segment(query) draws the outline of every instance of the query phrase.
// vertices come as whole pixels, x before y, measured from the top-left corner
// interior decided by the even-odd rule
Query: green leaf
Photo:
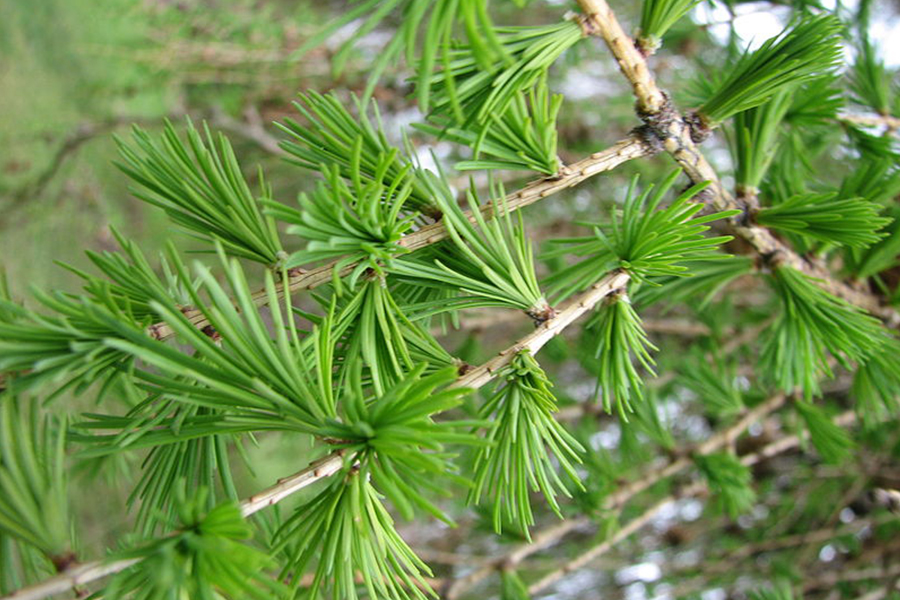
[[[452,244],[449,252],[441,251],[433,260],[423,260],[415,257],[396,259],[389,268],[389,272],[411,283],[418,280],[423,285],[448,289],[460,289],[465,294],[477,297],[482,301],[478,306],[511,306],[524,310],[537,321],[547,320],[552,311],[541,291],[535,274],[532,248],[524,229],[521,213],[517,213],[515,224],[505,204],[503,188],[491,191],[492,218],[485,218],[476,195],[470,188],[468,199],[474,222],[465,214],[448,189],[436,196],[444,216],[443,220]],[[448,303],[447,309],[453,308],[453,303]]]
[[[369,104],[356,100],[358,118],[353,116],[334,95],[324,95],[308,90],[294,105],[309,124],[303,125],[288,117],[279,127],[295,141],[282,141],[281,146],[291,157],[288,161],[303,168],[322,172],[328,176],[335,171],[354,185],[354,189],[363,189],[366,183],[373,181],[389,189],[402,190],[409,188],[408,195],[403,201],[409,210],[416,210],[427,215],[434,215],[435,211],[427,181],[428,175],[412,163],[388,142],[383,130],[377,104],[371,103],[375,121],[369,115]]]
[[[679,20],[698,4],[701,0],[643,0],[640,26],[637,43],[645,54],[652,54],[658,48],[665,33]]]
[[[291,255],[286,262],[287,269],[336,259],[334,278],[335,287],[339,290],[341,285],[340,271],[346,266],[357,263],[348,279],[348,285],[352,290],[361,276],[370,270],[384,277],[382,265],[389,262],[394,256],[408,251],[399,243],[404,235],[413,225],[414,216],[402,216],[401,211],[411,192],[412,181],[405,178],[407,166],[390,186],[383,181],[384,174],[396,157],[393,153],[381,157],[378,169],[373,179],[365,181],[358,179],[350,185],[341,178],[337,164],[326,170],[327,183],[320,183],[312,194],[299,194],[299,210],[273,203],[267,204],[267,213],[290,225],[286,231],[308,241],[306,248]],[[402,190],[395,187],[404,182]]]
[[[900,412],[900,341],[893,337],[874,352],[870,358],[858,366],[855,373],[851,390],[852,396],[856,401],[856,410],[864,424],[871,427]]]
[[[838,193],[840,198],[849,198],[860,197],[869,202],[884,206],[892,204],[894,197],[900,194],[900,170],[896,169],[896,162],[892,160],[890,156],[873,157],[869,156],[861,156],[858,162],[853,163],[850,171],[843,179]]]
[[[386,68],[395,65],[400,57],[405,54],[407,63],[413,63],[418,54],[418,101],[421,109],[427,112],[429,104],[428,86],[422,83],[431,74],[438,59],[450,44],[454,27],[461,23],[470,39],[474,40],[480,52],[492,57],[503,51],[497,40],[483,0],[357,0],[354,6],[322,29],[293,54],[292,59],[297,60],[310,50],[331,39],[341,28],[354,27],[353,31],[339,47],[331,60],[336,75],[341,73],[359,41],[388,19],[396,30],[390,41],[383,47],[370,67],[364,98],[369,99]]]
[[[818,380],[821,373],[831,375],[826,352],[845,365],[850,361],[864,361],[874,354],[888,338],[880,322],[860,309],[832,295],[817,285],[814,279],[790,267],[781,266],[774,269],[771,281],[782,302],[783,309],[765,335],[760,359],[763,370],[771,374],[775,382],[788,393],[799,387],[808,398],[819,391]]]
[[[430,76],[426,84],[430,87],[433,113],[451,115],[456,124],[474,122],[483,126],[494,118],[505,113],[518,94],[532,88],[547,72],[550,66],[567,50],[583,38],[583,33],[579,24],[572,20],[553,25],[529,27],[508,27],[496,28],[496,37],[503,51],[485,59],[479,45],[470,36],[469,43],[445,52],[443,70]]]
[[[180,440],[173,443],[154,446],[142,463],[142,476],[127,500],[130,506],[137,504],[136,519],[138,528],[144,535],[150,535],[156,527],[172,522],[178,509],[177,487],[172,483],[182,481],[192,489],[204,487],[209,491],[206,508],[212,510],[221,495],[216,494],[216,481],[221,481],[225,498],[235,501],[239,498],[233,482],[228,449],[236,439],[226,433],[225,426],[216,434]],[[161,414],[174,414],[174,418],[183,425],[186,420],[189,428],[196,422],[193,417],[203,417],[212,413],[209,408],[194,406],[182,406],[180,410],[159,409]],[[129,449],[136,435],[134,423],[129,423],[125,429],[131,436],[116,436],[123,440],[121,449]],[[180,435],[182,430],[177,424],[171,424],[172,433],[176,436]],[[161,426],[159,419],[152,419],[156,428]],[[142,441],[149,441],[145,435]]]
[[[485,438],[491,444],[478,450],[474,467],[474,486],[468,497],[469,502],[478,504],[484,496],[491,500],[494,530],[500,534],[504,518],[522,527],[528,536],[527,528],[535,523],[531,506],[530,491],[541,492],[553,512],[562,517],[556,494],[570,495],[556,471],[556,464],[578,488],[583,488],[574,465],[581,462],[580,455],[585,449],[553,418],[558,404],[550,389],[552,385],[536,361],[526,351],[518,354],[500,376],[502,383],[480,410],[479,417],[492,421]]]
[[[754,267],[752,258],[744,256],[725,256],[711,261],[692,261],[690,269],[686,276],[671,276],[653,279],[653,285],[640,286],[633,296],[635,304],[645,308],[659,302],[665,303],[667,309],[696,300],[695,306],[699,310],[706,308],[717,294],[725,288],[733,281],[752,272]]]
[[[810,439],[824,461],[831,463],[840,463],[849,457],[855,445],[846,431],[834,423],[824,411],[815,405],[801,400],[795,403],[797,411],[803,420],[809,433]]]
[[[891,75],[887,70],[883,61],[877,54],[877,50],[867,36],[863,36],[856,53],[856,59],[847,74],[849,81],[853,101],[868,108],[878,114],[889,115],[893,105],[894,95],[890,85]]]
[[[885,233],[879,231],[891,222],[891,219],[879,216],[881,210],[880,206],[863,198],[843,198],[836,193],[807,193],[793,196],[777,205],[760,209],[756,218],[761,225],[783,231],[793,232],[829,244],[850,246],[856,248],[863,248],[876,243],[884,237]]]
[[[639,373],[636,364],[642,366],[651,376],[655,376],[654,365],[650,350],[658,350],[649,340],[643,329],[641,319],[634,310],[628,297],[623,293],[613,295],[599,307],[589,322],[586,331],[587,335],[596,340],[594,357],[597,362],[597,391],[601,392],[604,409],[609,413],[615,407],[621,417],[627,421],[626,413],[633,411],[633,402],[643,400],[643,378]]]
[[[736,366],[719,356],[708,359],[706,349],[698,349],[691,352],[688,359],[679,364],[678,380],[696,394],[699,400],[708,411],[713,415],[720,418],[733,416],[741,412],[745,408],[741,392],[736,380]]]
[[[300,506],[278,531],[274,548],[286,554],[287,562],[281,576],[288,579],[296,589],[303,574],[315,562],[314,577],[304,594],[311,598],[323,596],[337,600],[358,600],[357,574],[362,575],[362,584],[371,599],[425,600],[427,594],[435,596],[422,574],[431,575],[431,571],[414,553],[396,531],[393,520],[376,490],[363,471],[352,468],[343,474],[333,478],[325,489],[308,502]]]
[[[124,162],[118,165],[139,187],[134,191],[137,197],[164,210],[171,220],[195,237],[211,242],[217,239],[229,254],[271,266],[281,263],[285,257],[273,220],[264,216],[259,201],[250,190],[227,138],[220,133],[215,138],[205,124],[202,136],[187,119],[187,145],[182,141],[172,124],[167,122],[160,141],[154,141],[146,131],[134,126],[132,138],[133,147],[119,140],[119,149]],[[260,196],[271,199],[271,191],[262,180]]]
[[[369,379],[376,393],[381,394],[398,382],[419,363],[424,362],[433,370],[457,363],[420,324],[412,322],[398,305],[391,292],[378,277],[365,281],[354,294],[341,298],[337,305],[334,330],[336,338],[341,340],[340,365],[340,386],[363,375],[362,364],[367,367]]]
[[[0,529],[0,593],[9,594],[27,585],[52,577],[56,569],[44,554],[32,546],[4,533]]]
[[[473,121],[459,122],[447,116],[432,115],[430,123],[413,125],[419,130],[473,148],[473,159],[456,163],[455,168],[459,170],[503,169],[536,171],[548,175],[554,175],[558,172],[560,164],[557,154],[557,116],[563,100],[561,95],[550,96],[545,77],[541,77],[534,88],[516,93],[508,108],[499,117],[482,124]],[[480,155],[488,155],[490,159],[481,159]]]
[[[780,139],[779,135],[783,129],[782,121],[792,104],[793,94],[791,89],[783,89],[775,94],[771,99],[757,107],[738,113],[734,118],[734,135],[730,142],[735,164],[735,183],[738,194],[756,193],[777,150]]]
[[[794,600],[794,596],[789,581],[781,579],[775,581],[773,586],[768,588],[763,588],[749,593],[750,600]]]
[[[196,289],[198,282],[180,280],[167,261],[165,256],[161,256],[162,278],[156,273],[136,243],[125,238],[113,227],[112,234],[122,249],[122,253],[105,251],[98,253],[86,250],[87,256],[108,279],[102,279],[62,263],[62,266],[77,274],[85,281],[84,290],[96,303],[102,303],[112,300],[118,308],[140,320],[148,316],[158,317],[150,308],[151,301],[174,303],[180,306],[189,306],[191,302],[190,290]],[[169,241],[168,254],[181,264],[173,245]]]
[[[553,240],[562,247],[545,255],[549,257],[570,253],[588,258],[558,271],[549,278],[551,294],[563,298],[567,297],[594,284],[609,270],[621,268],[629,272],[634,280],[652,282],[651,278],[689,276],[688,267],[682,263],[729,258],[716,250],[719,245],[731,240],[730,236],[707,237],[703,235],[709,228],[707,223],[734,216],[738,211],[730,211],[698,216],[704,205],[690,200],[707,185],[695,185],[683,192],[666,208],[659,208],[663,199],[672,187],[681,171],[673,171],[659,187],[649,186],[641,193],[637,192],[638,178],[633,179],[621,212],[613,211],[611,222],[587,224],[593,226],[594,236]]]
[[[672,431],[672,424],[667,420],[665,407],[660,405],[658,395],[652,387],[641,391],[640,401],[632,403],[630,407],[632,412],[618,414],[620,425],[622,431],[631,428],[642,437],[646,437],[651,442],[665,449],[672,450],[677,446]],[[629,433],[623,433],[623,440],[627,437]]]
[[[268,554],[242,543],[251,537],[252,530],[242,517],[238,506],[234,503],[221,504],[206,512],[206,489],[201,487],[193,498],[185,498],[183,492],[179,504],[180,524],[171,524],[178,529],[175,534],[152,541],[133,549],[114,554],[112,560],[138,559],[137,565],[114,576],[104,589],[103,596],[111,598],[129,597],[141,600],[168,600],[174,596],[212,600],[219,597],[268,599],[284,593],[284,586],[266,574],[266,569],[273,565]]]
[[[230,295],[205,267],[198,265],[199,278],[211,299],[208,303],[194,292],[193,305],[210,323],[203,331],[179,310],[154,303],[152,307],[176,333],[181,341],[190,345],[197,353],[191,356],[172,346],[153,339],[142,331],[128,330],[111,318],[104,321],[117,334],[104,342],[106,346],[126,353],[156,368],[158,372],[142,371],[136,373],[147,389],[180,401],[216,409],[224,409],[289,430],[315,432],[324,419],[335,415],[335,403],[331,388],[320,383],[330,380],[332,365],[316,360],[321,349],[316,343],[321,337],[328,337],[329,320],[317,328],[312,336],[301,342],[292,314],[289,295],[279,298],[272,271],[266,270],[264,295],[268,308],[264,317],[237,261],[229,261],[222,255],[222,264],[227,273]],[[270,318],[274,333],[270,334],[267,324]]]
[[[715,125],[735,114],[762,104],[786,86],[798,84],[833,70],[839,63],[841,54],[840,37],[842,26],[838,19],[828,14],[814,16],[805,16],[790,25],[777,36],[766,41],[755,51],[745,53],[736,64],[729,68],[722,81],[717,85],[714,92],[697,111],[708,124]]]
[[[0,299],[0,373],[11,373],[9,388],[15,391],[29,390],[46,385],[54,390],[51,398],[72,387],[79,394],[96,382],[104,382],[104,389],[122,372],[129,372],[133,367],[133,359],[128,353],[107,344],[107,339],[129,335],[147,337],[144,328],[149,321],[136,322],[131,315],[123,311],[111,295],[106,295],[101,305],[86,298],[73,298],[57,292],[51,295],[35,292],[38,301],[57,315],[45,316],[28,310],[7,300]]]
[[[802,133],[813,133],[809,128],[827,129],[832,132],[834,123],[844,102],[839,84],[840,79],[838,75],[831,74],[817,77],[797,87],[792,95],[792,101],[783,119],[785,123],[796,128],[802,128]]]
[[[73,560],[69,503],[67,495],[68,480],[65,462],[65,420],[41,412],[38,401],[21,398],[5,393],[0,396],[0,533],[37,549],[55,564],[62,565]]]
[[[352,452],[353,460],[369,472],[373,484],[389,498],[404,518],[412,519],[415,506],[452,525],[451,518],[426,497],[426,493],[447,496],[449,491],[435,478],[436,474],[452,477],[456,469],[451,460],[454,456],[445,451],[445,444],[478,443],[475,435],[456,432],[462,426],[454,421],[434,422],[433,417],[460,405],[468,390],[463,388],[439,389],[455,381],[458,376],[457,369],[449,367],[424,375],[426,364],[420,364],[397,384],[373,398],[366,398],[356,385],[350,384],[342,399],[341,420],[330,420],[321,435],[334,440],[334,446]]]
[[[530,596],[527,586],[516,571],[509,569],[503,569],[501,572],[501,585],[500,600],[530,600]]]

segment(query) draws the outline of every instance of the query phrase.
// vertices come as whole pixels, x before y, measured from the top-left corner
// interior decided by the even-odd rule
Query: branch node
[[[557,315],[558,311],[554,308],[544,301],[543,305],[529,309],[526,314],[534,321],[535,327],[538,327]]]
[[[696,202],[701,203],[707,206],[712,206],[716,196],[714,189],[710,187],[707,187],[694,194],[693,198]],[[685,192],[693,186],[690,184],[685,187]]]
[[[697,144],[702,143],[709,138],[712,132],[712,128],[707,121],[704,116],[696,111],[691,111],[683,115],[682,119],[687,126],[689,131],[691,140]]]
[[[548,181],[551,182],[555,181],[559,181],[574,174],[572,170],[567,166],[559,156],[557,156],[557,160],[559,166],[556,173],[548,176],[544,178],[544,181]]]
[[[202,333],[208,337],[215,343],[219,343],[222,341],[222,337],[220,333],[211,325],[206,325],[201,329]]]
[[[596,15],[590,14],[582,14],[569,11],[564,15],[564,19],[577,23],[581,27],[583,37],[590,37],[596,35],[600,35],[600,30],[597,25],[595,19]]]
[[[636,135],[655,153],[659,153],[665,150],[665,141],[672,136],[672,128],[679,120],[679,115],[675,110],[667,93],[660,91],[664,99],[663,103],[659,110],[651,111],[645,110],[639,101],[635,106],[635,111],[644,124],[631,131]]]
[[[167,337],[166,335],[168,332],[168,325],[164,322],[160,322],[149,326],[147,329],[147,332],[150,337],[158,341],[163,341]]]
[[[61,554],[50,556],[49,558],[55,569],[59,574],[79,565],[76,554],[72,551],[67,551]]]
[[[288,280],[290,280],[305,274],[309,271],[301,267],[294,267],[287,270],[287,276]]]
[[[736,191],[735,203],[737,204],[737,208],[741,210],[741,214],[732,218],[732,221],[739,226],[748,227],[753,227],[756,223],[756,217],[760,209],[759,199],[755,188],[748,188],[738,187]]]

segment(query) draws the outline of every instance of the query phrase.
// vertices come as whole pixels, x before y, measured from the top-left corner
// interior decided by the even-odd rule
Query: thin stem
[[[498,371],[510,364],[518,353],[527,350],[535,355],[543,346],[586,312],[590,311],[596,304],[616,290],[622,289],[628,282],[630,278],[626,272],[617,270],[609,273],[587,291],[575,298],[554,316],[544,322],[531,333],[500,353],[496,357],[476,368],[469,370],[454,383],[452,387],[462,387],[479,388],[492,379]]]
[[[653,114],[660,112],[666,104],[666,96],[657,86],[645,59],[630,36],[625,33],[606,0],[577,0],[585,16],[583,21],[586,33],[600,35],[610,48],[622,72],[632,85],[639,112]]]
[[[63,573],[39,583],[13,592],[3,597],[2,600],[38,600],[69,591],[73,589],[122,571],[138,563],[141,559],[130,559],[110,562],[96,561],[71,567]]]
[[[344,450],[339,450],[311,463],[307,468],[299,472],[281,479],[274,485],[253,495],[241,502],[240,507],[242,515],[247,517],[263,509],[276,504],[289,496],[318,481],[326,478],[340,471],[343,465]]]

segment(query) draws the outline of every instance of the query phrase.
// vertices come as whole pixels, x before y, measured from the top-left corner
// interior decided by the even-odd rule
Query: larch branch
[[[453,387],[479,388],[492,379],[498,372],[511,363],[517,354],[523,351],[529,351],[534,355],[548,342],[585,313],[589,311],[599,302],[614,292],[625,287],[631,277],[624,271],[616,270],[608,274],[587,291],[576,297],[554,316],[541,324],[531,333],[500,353],[496,357],[476,368],[469,370],[454,383]]]
[[[486,363],[470,370],[458,378],[450,387],[480,388],[494,378],[502,368],[509,364],[518,353],[526,350],[535,353],[554,337],[607,296],[625,286],[631,277],[623,271],[617,270],[609,273],[587,291],[576,297],[555,315],[537,327],[535,331],[524,337]],[[246,517],[275,504],[311,485],[340,472],[344,464],[344,450],[339,450],[315,461],[299,472],[281,479],[274,485],[253,495],[240,503],[241,514]],[[130,559],[110,562],[96,561],[73,566],[65,572],[35,585],[21,589],[1,598],[0,600],[38,600],[73,589],[127,569],[140,561]]]

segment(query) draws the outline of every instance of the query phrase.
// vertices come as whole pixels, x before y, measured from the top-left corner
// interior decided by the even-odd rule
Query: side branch
[[[326,478],[340,471],[343,465],[344,450],[338,450],[312,463],[302,471],[281,479],[274,485],[253,495],[241,502],[240,507],[242,516],[247,517],[263,509],[276,504],[289,496],[318,481]]]
[[[595,305],[612,293],[625,287],[631,277],[624,271],[616,270],[608,274],[586,292],[576,297],[555,316],[544,322],[531,333],[500,353],[496,357],[476,368],[469,370],[454,383],[452,387],[461,387],[480,388],[493,378],[498,371],[510,364],[518,353],[527,350],[533,354],[540,350],[543,346],[586,312],[590,311]]]
[[[637,136],[632,135],[603,150],[567,166],[559,176],[537,180],[506,196],[506,205],[510,211],[515,211],[564,190],[577,185],[593,176],[613,169],[630,160],[653,154],[653,150]],[[311,289],[332,281],[336,261],[307,271],[298,272],[288,277],[287,286],[291,293]],[[399,243],[410,251],[418,250],[447,238],[447,231],[442,221],[424,227],[405,236]],[[175,332],[163,321],[148,328],[148,334],[159,340],[168,340]],[[185,314],[194,326],[200,329],[210,324],[199,310],[188,310]],[[267,304],[269,299],[264,289],[253,294],[253,301],[258,307]],[[494,210],[490,204],[481,209],[487,218]],[[338,273],[342,276],[351,272],[355,265],[351,264]],[[283,297],[285,283],[279,283],[277,288],[278,296]]]

